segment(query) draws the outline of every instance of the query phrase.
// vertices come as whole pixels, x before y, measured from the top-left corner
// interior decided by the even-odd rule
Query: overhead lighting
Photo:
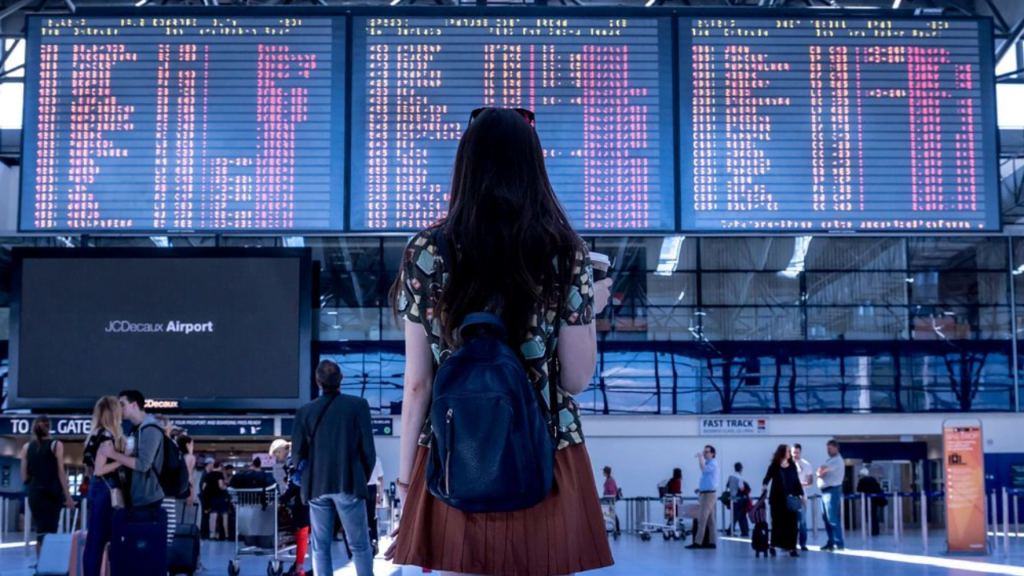
[[[169,239],[167,236],[151,236],[150,239],[156,247],[163,248],[170,248]]]
[[[893,10],[898,9],[901,7],[902,1],[903,0],[894,0],[892,7]]]
[[[300,236],[293,236],[289,237],[283,237],[283,246],[290,248],[301,248],[305,247],[304,237]]]
[[[135,4],[136,7],[141,7],[148,3],[148,0],[138,0]]]
[[[1019,275],[1024,274],[1024,263],[1013,270],[1013,275]]]
[[[399,3],[400,5],[401,0],[391,0],[390,5],[393,6],[397,6]]]
[[[657,0],[647,0],[645,7],[649,7],[648,8],[653,6],[656,4]]]

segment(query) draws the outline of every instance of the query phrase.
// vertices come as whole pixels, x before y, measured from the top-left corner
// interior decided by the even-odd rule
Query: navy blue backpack
[[[433,386],[433,400],[430,412],[433,437],[427,471],[427,482],[431,494],[448,505],[468,513],[505,512],[529,508],[542,502],[552,490],[556,441],[550,424],[518,356],[507,343],[507,331],[500,317],[489,313],[472,313],[466,317],[460,329],[462,344],[438,369]],[[552,392],[556,382],[552,378],[550,386]]]

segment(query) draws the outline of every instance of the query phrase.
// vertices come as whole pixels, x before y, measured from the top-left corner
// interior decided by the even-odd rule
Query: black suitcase
[[[767,557],[770,547],[770,531],[767,522],[757,522],[754,527],[752,533],[751,545],[755,552],[755,557],[759,557],[763,552]]]
[[[193,576],[197,569],[200,549],[200,530],[195,524],[179,525],[176,531],[168,552],[168,573],[172,576],[183,575]]]
[[[158,507],[154,509],[116,509],[113,515],[109,559],[111,576],[165,576],[167,572],[167,515],[165,510]]]

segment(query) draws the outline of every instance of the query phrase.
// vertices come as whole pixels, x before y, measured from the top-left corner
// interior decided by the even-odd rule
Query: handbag
[[[786,500],[787,507],[790,511],[797,512],[801,511],[803,507],[803,499],[801,496],[787,495]]]

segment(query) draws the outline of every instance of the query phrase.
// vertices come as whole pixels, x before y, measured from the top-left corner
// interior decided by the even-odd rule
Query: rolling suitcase
[[[81,552],[84,548],[85,538],[85,531],[74,531],[78,517],[77,508],[73,514],[73,518],[68,529],[72,532],[64,532],[63,529],[68,526],[65,515],[69,512],[66,508],[61,510],[59,526],[62,531],[55,534],[48,534],[43,540],[41,551],[35,572],[36,576],[76,576],[81,567]]]
[[[185,506],[182,510],[182,521],[178,526],[168,552],[168,573],[172,576],[183,574],[187,576],[193,576],[197,569],[200,549],[200,530],[196,523],[199,508]],[[190,507],[193,512],[191,521],[188,520]]]
[[[110,576],[165,576],[167,572],[167,522],[166,511],[159,507],[142,509],[118,509],[114,511],[109,559],[110,565]]]

